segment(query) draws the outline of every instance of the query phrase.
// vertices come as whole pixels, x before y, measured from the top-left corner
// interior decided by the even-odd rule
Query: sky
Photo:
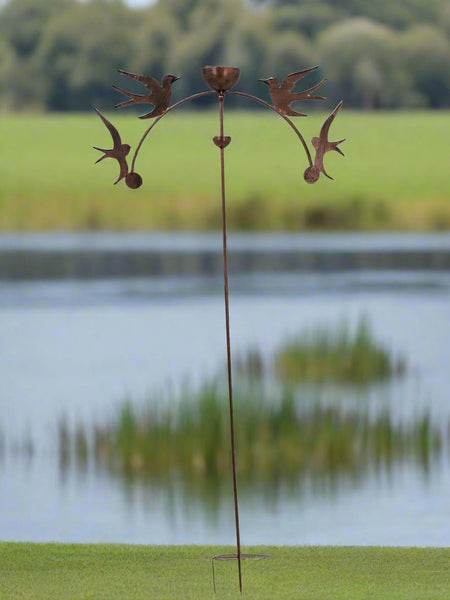
[[[141,7],[143,6],[147,6],[156,2],[156,0],[125,0],[125,2],[131,6]],[[6,4],[7,0],[0,0],[0,6]]]
[[[137,6],[135,7],[142,6],[147,6],[154,3],[157,0],[125,0],[127,4],[128,4],[131,6]]]

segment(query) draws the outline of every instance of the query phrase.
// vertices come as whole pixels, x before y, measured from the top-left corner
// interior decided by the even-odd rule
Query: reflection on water
[[[450,427],[439,428],[431,423],[429,415],[425,414],[407,423],[395,424],[387,410],[375,416],[364,410],[325,405],[320,399],[303,405],[301,387],[295,392],[287,388],[269,392],[254,383],[235,388],[237,465],[240,493],[248,499],[258,498],[260,502],[272,504],[284,494],[301,501],[303,489],[307,489],[317,496],[334,496],[339,490],[358,487],[366,480],[391,474],[400,466],[414,467],[425,480],[446,455],[450,433]],[[79,425],[72,430],[66,421],[61,420],[58,429],[59,469],[63,480],[73,471],[81,476],[91,470],[103,471],[121,482],[130,493],[138,485],[170,496],[176,488],[181,503],[189,504],[194,501],[208,507],[209,514],[220,509],[223,499],[231,497],[228,416],[226,389],[214,384],[204,384],[200,390],[184,392],[182,398],[166,398],[165,409],[161,410],[161,401],[153,397],[143,409],[124,404],[112,422],[91,427]]]

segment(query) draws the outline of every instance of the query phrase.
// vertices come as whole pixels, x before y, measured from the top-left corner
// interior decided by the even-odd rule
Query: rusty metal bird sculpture
[[[329,179],[333,179],[325,170],[323,162],[324,154],[329,151],[336,151],[343,156],[345,156],[338,146],[339,144],[345,141],[345,138],[335,142],[330,142],[328,139],[328,135],[330,127],[333,121],[343,104],[342,100],[336,107],[323,124],[320,132],[319,137],[312,137],[311,142],[316,151],[314,162],[314,165],[305,170],[304,177],[308,183],[313,183],[318,180],[321,172]]]
[[[127,177],[128,173],[128,166],[126,158],[130,151],[131,147],[127,144],[122,144],[121,138],[119,133],[115,127],[94,107],[95,110],[111,134],[113,141],[113,149],[105,149],[98,147],[93,148],[105,154],[97,160],[96,164],[106,158],[113,158],[118,161],[120,168],[120,174],[118,179],[113,183],[116,184],[122,179]]]
[[[303,91],[294,92],[295,85],[304,77],[318,70],[317,66],[287,75],[281,83],[272,77],[260,80],[268,85],[272,103],[248,93],[232,90],[240,75],[240,68],[222,65],[208,65],[202,68],[203,79],[210,89],[193,94],[170,105],[172,85],[179,78],[173,75],[164,75],[160,85],[157,80],[149,76],[137,75],[119,70],[122,75],[136,80],[145,85],[149,93],[140,95],[126,91],[116,86],[112,87],[129,98],[115,106],[119,108],[135,104],[148,103],[153,105],[153,110],[139,118],[144,119],[158,117],[151,122],[142,136],[135,150],[128,170],[126,157],[130,150],[129,146],[122,143],[117,130],[97,111],[113,138],[114,146],[112,150],[96,149],[105,153],[97,162],[107,157],[117,158],[121,168],[119,180],[125,178],[126,185],[133,190],[139,188],[143,182],[142,178],[134,169],[139,152],[150,133],[166,114],[188,102],[213,95],[217,97],[219,109],[219,135],[213,136],[213,141],[220,151],[223,274],[225,309],[225,331],[227,355],[229,425],[236,539],[236,553],[222,554],[212,557],[213,588],[216,592],[215,569],[215,561],[236,560],[238,566],[239,588],[241,595],[243,588],[241,563],[243,559],[256,558],[254,559],[268,558],[267,554],[242,554],[241,545],[237,477],[233,397],[228,279],[225,156],[225,151],[231,141],[231,137],[224,134],[224,100],[226,94],[234,95],[260,103],[279,115],[292,129],[301,143],[306,154],[309,166],[304,172],[304,178],[309,184],[318,181],[321,173],[332,179],[325,170],[323,163],[325,153],[332,150],[342,153],[338,146],[343,140],[331,143],[328,139],[329,128],[342,105],[341,101],[322,126],[319,136],[311,139],[315,152],[315,158],[313,162],[310,149],[303,136],[290,117],[307,116],[291,109],[290,105],[299,100],[325,100],[322,96],[312,95],[315,90],[322,86],[326,79]]]
[[[150,93],[142,95],[129,92],[122,89],[117,86],[111,86],[116,90],[129,97],[130,99],[120,103],[114,107],[121,108],[128,105],[146,103],[154,105],[153,111],[139,117],[141,119],[153,118],[161,115],[165,112],[169,105],[172,91],[172,84],[180,78],[171,74],[164,76],[160,85],[156,79],[150,76],[133,74],[119,69],[119,73],[143,83]]]
[[[270,96],[275,107],[280,114],[290,116],[306,116],[306,114],[294,111],[290,106],[293,102],[301,100],[325,100],[325,98],[320,96],[311,96],[310,94],[326,82],[326,79],[322,79],[319,83],[304,91],[300,92],[291,92],[297,82],[308,74],[318,69],[318,65],[311,68],[287,75],[280,85],[277,79],[273,77],[266,79],[259,79],[259,81],[266,83],[269,87]]]

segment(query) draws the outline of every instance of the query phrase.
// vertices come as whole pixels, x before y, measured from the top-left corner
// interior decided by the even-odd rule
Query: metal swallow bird
[[[329,151],[336,151],[343,156],[345,156],[338,146],[339,144],[345,141],[345,138],[335,142],[330,142],[328,139],[328,135],[330,127],[333,121],[344,102],[341,101],[326,120],[322,126],[319,137],[312,137],[311,142],[316,151],[314,163],[314,167],[320,172],[330,179],[333,179],[326,171],[324,167],[323,160],[324,154]]]
[[[153,118],[161,115],[165,112],[169,105],[171,98],[172,88],[172,84],[180,78],[171,74],[165,75],[160,85],[156,79],[150,76],[133,74],[119,69],[119,73],[143,83],[150,92],[149,94],[135,94],[124,90],[114,85],[113,88],[130,98],[130,99],[120,103],[114,107],[121,108],[129,105],[145,103],[152,104],[154,107],[152,111],[139,117],[141,119]]]
[[[104,153],[104,155],[97,160],[96,164],[106,158],[113,158],[118,161],[120,168],[119,178],[113,183],[116,184],[122,179],[127,177],[129,171],[126,157],[129,153],[131,148],[129,144],[122,144],[121,138],[119,133],[115,127],[94,107],[94,109],[102,120],[105,125],[110,132],[113,140],[113,149],[105,149],[98,147],[93,148]]]
[[[343,104],[342,100],[336,107],[323,124],[320,132],[319,137],[312,137],[311,142],[316,151],[314,161],[304,172],[304,178],[306,182],[312,184],[318,181],[321,172],[329,179],[333,179],[326,171],[324,167],[323,160],[325,153],[333,150],[344,156],[343,152],[338,147],[339,144],[345,141],[345,138],[335,142],[330,142],[328,139],[328,135],[330,127],[333,121]]]
[[[308,89],[300,92],[292,92],[297,82],[310,73],[318,69],[318,66],[287,75],[279,86],[278,79],[272,77],[265,79],[258,79],[269,86],[270,96],[275,107],[280,114],[290,116],[306,116],[306,114],[297,112],[290,107],[291,103],[301,100],[326,100],[321,96],[311,96],[311,92],[316,90],[326,82],[326,79],[322,79],[320,82]]]

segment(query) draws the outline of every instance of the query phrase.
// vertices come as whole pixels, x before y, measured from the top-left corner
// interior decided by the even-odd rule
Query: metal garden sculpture
[[[230,423],[230,437],[237,553],[212,557],[213,580],[215,588],[214,560],[237,560],[240,592],[242,593],[242,579],[241,560],[247,558],[265,558],[266,555],[245,554],[241,552],[235,445],[229,309],[228,288],[225,168],[224,151],[231,141],[229,136],[224,135],[224,100],[226,95],[233,95],[256,101],[280,115],[293,129],[304,148],[309,165],[304,172],[304,180],[310,184],[317,182],[321,173],[331,179],[324,166],[324,155],[331,150],[343,154],[338,146],[344,139],[334,142],[328,140],[329,129],[343,103],[338,104],[324,123],[318,137],[312,138],[311,142],[316,154],[313,161],[308,147],[302,135],[289,117],[302,117],[307,115],[291,108],[292,103],[304,100],[325,100],[324,96],[310,95],[325,83],[326,79],[303,91],[293,91],[297,83],[307,75],[317,70],[317,66],[288,75],[280,84],[274,77],[258,80],[268,85],[273,105],[258,97],[242,92],[231,90],[239,79],[240,68],[225,66],[205,66],[202,70],[203,79],[212,90],[200,92],[185,98],[171,105],[172,85],[180,78],[171,74],[165,75],[160,83],[152,77],[144,75],[137,75],[119,69],[120,74],[142,83],[149,92],[145,94],[135,94],[113,85],[112,87],[129,98],[115,106],[119,108],[139,104],[151,104],[154,109],[138,118],[143,119],[155,119],[144,133],[134,152],[130,169],[127,158],[131,149],[128,144],[123,144],[117,129],[95,108],[97,113],[111,134],[113,142],[113,149],[94,148],[104,153],[96,162],[109,158],[117,159],[120,169],[119,176],[115,184],[125,179],[126,185],[132,189],[139,188],[143,182],[141,175],[134,170],[137,157],[144,141],[155,125],[168,113],[178,107],[192,100],[211,95],[217,95],[219,103],[219,135],[212,138],[213,142],[220,150],[222,217],[223,259],[228,387]]]

